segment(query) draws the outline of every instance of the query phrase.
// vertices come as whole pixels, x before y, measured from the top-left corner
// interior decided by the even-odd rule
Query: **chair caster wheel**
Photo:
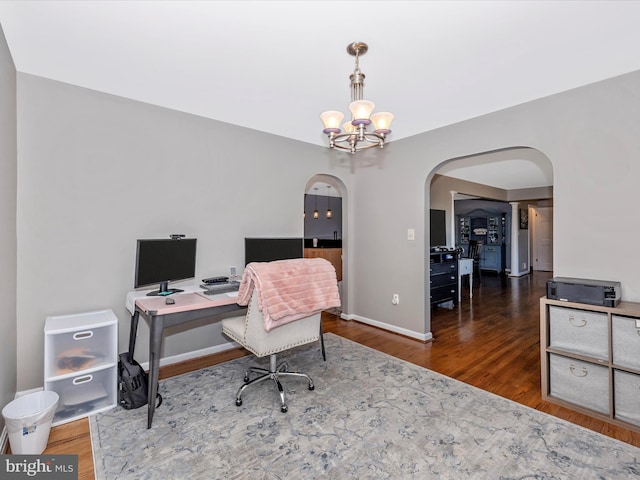
[[[281,408],[281,412],[283,413],[287,413],[288,409],[289,408],[285,405],[284,404]]]
[[[240,407],[242,404],[242,400],[240,399],[236,399],[235,403],[236,405],[236,406]]]
[[[244,379],[243,379],[245,384],[248,384],[250,379],[249,380],[249,375],[245,374]]]
[[[311,391],[313,391],[315,388],[313,384],[309,384],[308,389]]]

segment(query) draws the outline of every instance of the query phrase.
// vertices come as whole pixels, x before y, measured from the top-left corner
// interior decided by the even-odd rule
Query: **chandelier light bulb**
[[[374,103],[368,100],[358,100],[350,103],[349,108],[352,114],[354,124],[357,125],[355,122],[359,122],[367,124],[371,122],[369,120],[371,113],[375,107]],[[370,122],[362,122],[365,120]]]
[[[329,132],[340,133],[340,124],[344,117],[344,113],[337,111],[324,111],[320,116],[325,126],[324,133],[331,133]]]
[[[345,122],[342,127],[345,133],[356,133],[357,130],[355,126],[350,122]]]
[[[372,115],[371,120],[374,125],[375,132],[380,133],[388,133],[391,131],[389,127],[391,123],[395,117],[392,113],[388,112],[380,112]]]

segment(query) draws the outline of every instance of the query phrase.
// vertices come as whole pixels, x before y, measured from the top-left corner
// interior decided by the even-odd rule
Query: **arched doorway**
[[[505,219],[504,230],[499,238],[497,248],[502,247],[501,242],[505,240],[502,272],[514,276],[527,275],[532,264],[532,227],[520,219],[527,219],[536,208],[553,208],[553,167],[548,157],[536,149],[525,147],[513,147],[455,158],[443,162],[434,169],[427,180],[425,196],[430,209],[444,210],[446,218],[446,247],[464,247],[465,240],[461,238],[461,223],[473,216],[467,212],[481,211],[485,212],[492,207],[501,214],[494,215],[498,223]],[[488,243],[488,229],[483,225],[477,225],[479,238]],[[428,211],[425,230],[430,231]],[[431,250],[432,245],[425,245],[425,249]],[[429,281],[429,275],[427,270],[425,277]],[[479,207],[474,211],[473,203]]]
[[[330,175],[318,174],[309,179],[305,187],[304,196],[304,230],[305,256],[325,258],[333,264],[336,270],[342,306],[338,314],[348,311],[347,305],[348,279],[348,235],[347,226],[348,198],[346,186],[339,178]]]

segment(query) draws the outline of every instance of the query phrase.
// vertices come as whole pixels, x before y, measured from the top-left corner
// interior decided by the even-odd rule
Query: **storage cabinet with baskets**
[[[543,297],[540,303],[541,329],[541,359],[542,395],[543,399],[636,431],[640,431],[640,303],[622,302],[616,307],[606,307],[554,300]]]
[[[47,317],[44,330],[45,341],[44,350],[44,388],[58,393],[59,401],[52,425],[65,423],[102,411],[112,408],[117,404],[117,318],[111,309],[91,312]]]

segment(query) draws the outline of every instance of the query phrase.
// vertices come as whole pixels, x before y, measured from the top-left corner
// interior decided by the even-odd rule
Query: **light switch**
[[[407,238],[408,240],[413,241],[415,240],[415,229],[411,228],[409,230],[408,228]]]

